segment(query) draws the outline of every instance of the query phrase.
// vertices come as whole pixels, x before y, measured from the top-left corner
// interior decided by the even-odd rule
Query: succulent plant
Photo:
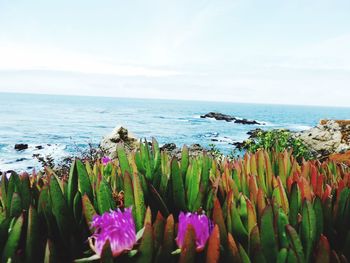
[[[180,161],[159,150],[158,143],[153,139],[151,146],[146,142],[141,144],[138,150],[130,153],[120,146],[117,150],[117,160],[104,159],[91,163],[74,160],[68,176],[59,178],[48,168],[39,173],[2,175],[0,185],[0,249],[2,262],[66,262],[77,261],[126,262],[325,262],[350,262],[350,168],[330,161],[304,160],[298,162],[292,154],[292,150],[280,152],[260,150],[254,153],[246,153],[244,157],[231,160],[224,158],[219,161],[204,153],[195,158],[189,157],[188,149],[184,146]],[[88,240],[91,236],[93,245],[91,250]]]

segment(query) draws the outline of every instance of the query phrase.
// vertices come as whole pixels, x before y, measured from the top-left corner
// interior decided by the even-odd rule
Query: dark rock
[[[232,116],[216,112],[210,112],[208,113],[199,117],[204,118],[213,118],[217,120],[224,120],[228,122],[231,122],[236,120],[236,118]]]
[[[233,145],[238,149],[240,150],[244,148],[245,142],[233,142],[232,145]]]
[[[39,145],[34,147],[37,149],[43,149],[43,146]]]
[[[165,144],[161,147],[160,148],[161,151],[172,151],[176,149],[176,144],[174,143],[167,143]]]
[[[21,162],[29,159],[27,158],[20,158],[15,160],[17,161],[15,162]]]
[[[220,140],[213,138],[212,137],[211,141],[216,142],[218,142]]]
[[[250,135],[252,137],[256,137],[257,136],[259,132],[263,132],[263,130],[259,128],[254,129],[247,132],[247,135]]]
[[[240,124],[253,125],[261,125],[261,123],[260,123],[255,120],[239,119],[237,119],[233,122],[236,123]]]
[[[202,152],[204,148],[199,144],[193,144],[189,146],[189,152]]]
[[[236,117],[229,115],[216,112],[210,112],[208,113],[199,117],[204,118],[213,118],[217,120],[224,120],[227,122],[233,122],[238,124],[257,125],[261,125],[261,123],[260,123],[255,120],[241,119],[237,119]]]
[[[28,149],[28,144],[24,144],[20,143],[21,144],[15,144],[14,149],[19,151],[23,150]]]

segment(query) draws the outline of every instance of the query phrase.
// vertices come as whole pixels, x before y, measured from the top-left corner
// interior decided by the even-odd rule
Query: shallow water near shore
[[[125,127],[139,138],[148,138],[155,137],[161,145],[171,141],[178,145],[198,143],[206,147],[213,143],[223,152],[227,154],[231,152],[234,147],[232,143],[246,139],[248,131],[257,128],[267,129],[280,128],[285,128],[293,130],[304,130],[317,124],[320,119],[350,119],[350,108],[298,106],[251,104],[188,101],[135,99],[96,97],[66,96],[0,93],[0,170],[28,170],[41,167],[32,154],[51,155],[59,159],[69,155],[76,155],[90,143],[97,145],[103,136],[111,132],[114,127],[121,125]],[[210,119],[203,119],[199,116],[214,111],[264,123],[266,125],[246,125]],[[24,143],[29,145],[28,149],[21,151],[14,150],[15,143]]]

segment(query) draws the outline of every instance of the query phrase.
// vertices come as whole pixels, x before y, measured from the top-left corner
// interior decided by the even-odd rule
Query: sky
[[[217,0],[213,1],[189,0],[103,0],[99,1],[87,0],[49,0],[0,0],[0,92],[12,92],[98,96],[179,99],[241,102],[341,106],[350,106],[350,0],[331,0]]]

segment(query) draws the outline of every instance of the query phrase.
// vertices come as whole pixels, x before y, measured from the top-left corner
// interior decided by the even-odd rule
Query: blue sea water
[[[259,127],[264,129],[283,128],[294,130],[303,130],[316,125],[320,119],[350,119],[350,108],[273,105],[212,102],[136,99],[72,96],[41,95],[5,93],[0,93],[0,170],[27,170],[33,167],[41,167],[32,154],[50,154],[58,158],[78,154],[77,148],[87,147],[88,143],[98,144],[103,136],[111,132],[114,127],[121,125],[127,128],[137,137],[149,139],[154,136],[161,144],[174,141],[178,146],[198,143],[206,147],[213,143],[225,153],[229,153],[233,149],[232,142],[241,141],[245,139],[249,130]],[[203,119],[199,116],[212,111],[215,111],[243,118],[252,119],[265,123],[265,125],[246,125],[210,119]],[[22,151],[16,151],[13,146],[17,143],[24,143],[29,144],[29,149]],[[36,149],[40,144],[44,149]]]

